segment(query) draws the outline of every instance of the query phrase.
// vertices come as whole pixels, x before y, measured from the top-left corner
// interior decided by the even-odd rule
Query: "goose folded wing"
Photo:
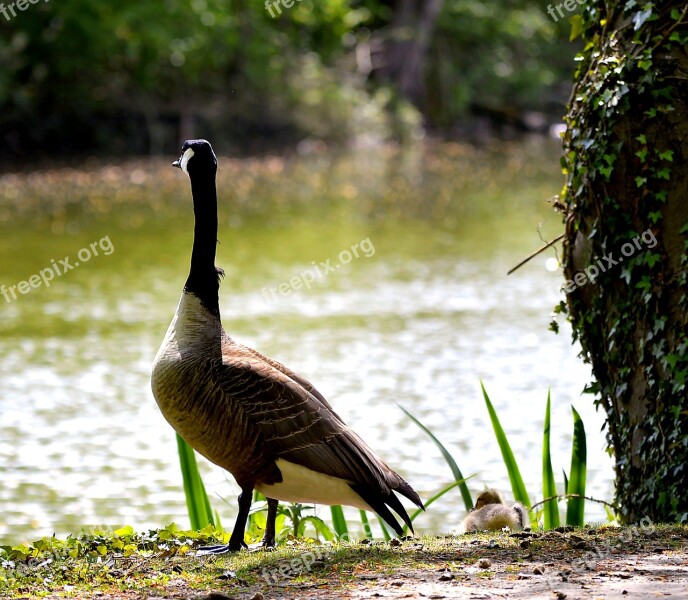
[[[377,485],[387,494],[395,484],[395,474],[379,460],[366,444],[324,403],[299,383],[277,368],[256,356],[248,356],[242,352],[241,356],[223,356],[222,366],[218,365],[217,376],[219,386],[228,403],[236,403],[246,415],[250,423],[259,429],[266,448],[274,456],[327,475],[340,478],[355,484]]]
[[[311,382],[293,371],[281,363],[277,361],[265,356],[259,352],[249,347],[237,344],[234,345],[233,354],[241,353],[258,359],[268,364],[289,377],[314,396],[324,405],[329,409],[334,411],[329,403],[315,387]]]

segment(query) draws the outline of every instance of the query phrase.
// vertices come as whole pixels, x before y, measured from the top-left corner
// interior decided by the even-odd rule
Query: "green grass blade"
[[[549,498],[557,495],[551,459],[550,442],[550,427],[551,403],[550,392],[548,392],[544,425],[542,458],[543,498]],[[544,526],[546,530],[555,528],[560,526],[558,504],[557,500],[551,500],[544,503],[543,507],[544,513]]]
[[[497,439],[508,474],[514,496],[517,501],[530,508],[531,504],[527,491],[514,456],[505,433],[500,423],[496,413],[483,384],[482,381],[480,383],[483,395],[494,431]]]
[[[214,521],[208,497],[201,477],[198,468],[194,450],[176,433],[177,443],[186,501],[191,525],[191,529],[198,531],[210,524],[214,526]]]
[[[435,444],[441,453],[451,470],[455,482],[460,482],[459,487],[467,512],[473,508],[473,502],[469,490],[465,483],[465,479],[460,470],[456,462],[450,453],[433,433],[416,418],[404,408],[398,405],[401,410],[422,430],[426,433]]]
[[[214,525],[217,531],[219,532],[223,531],[223,529],[219,513],[217,510],[213,510],[214,520]]]
[[[461,485],[464,481],[462,480],[450,484],[431,497],[430,499],[426,500],[424,504],[426,510],[436,501],[442,497],[448,492],[456,487]],[[410,517],[411,522],[413,522],[417,516],[424,512],[421,508],[414,511]],[[408,525],[404,525],[403,529],[404,535],[408,534]]]
[[[384,521],[378,516],[377,518],[383,534],[383,537],[385,541],[389,541],[392,539],[391,534],[390,534]]]
[[[563,476],[564,482],[564,493],[567,494],[568,492],[569,482],[568,477],[566,472],[562,469]]]
[[[372,530],[369,521],[366,510],[359,510],[361,520],[367,539],[372,540],[373,538]]]
[[[331,512],[334,531],[339,539],[349,540],[348,526],[341,506],[337,505],[335,506],[331,506]]]
[[[567,525],[580,526],[584,526],[585,499],[587,463],[587,456],[586,435],[583,422],[575,408],[572,407],[574,426],[571,463],[569,484],[567,489],[567,493],[572,494],[576,494],[581,497],[569,498],[567,504]]]

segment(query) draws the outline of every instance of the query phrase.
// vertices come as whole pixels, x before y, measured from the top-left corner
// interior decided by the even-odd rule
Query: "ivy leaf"
[[[608,181],[609,179],[611,174],[615,167],[611,166],[606,166],[604,167],[599,167],[598,170],[601,174],[603,174]]]
[[[645,256],[645,262],[650,268],[654,267],[655,264],[661,260],[661,258],[659,254],[655,253],[646,253]]]
[[[635,153],[636,156],[644,163],[646,162],[646,158],[648,153],[648,149],[647,148],[643,148]]]
[[[656,176],[660,179],[663,179],[668,181],[670,178],[671,169],[669,167],[665,167],[657,172]]]
[[[626,268],[626,267],[622,269],[621,274],[621,278],[625,281],[627,285],[630,284],[631,277],[632,273],[632,268]]]
[[[580,15],[575,15],[568,19],[571,26],[571,30],[570,34],[569,41],[573,41],[582,34],[583,30],[582,19]]]
[[[635,181],[637,187],[639,188],[643,186],[643,185],[647,183],[647,178],[640,176],[636,176]]]
[[[671,150],[667,150],[659,153],[659,158],[666,161],[673,162],[673,151]]]
[[[648,292],[651,288],[651,283],[649,279],[650,278],[644,277],[641,281],[637,283],[635,287],[638,289],[642,290],[644,292]]]
[[[655,224],[662,218],[662,214],[661,211],[655,211],[649,213],[648,216],[654,225]]]
[[[642,144],[647,144],[647,140],[645,135],[643,133],[635,138],[638,141]]]
[[[639,68],[640,68],[645,71],[647,71],[651,68],[653,63],[652,60],[644,59],[646,60],[640,60],[638,63]]]
[[[652,8],[653,7],[648,8],[635,14],[633,18],[634,30],[637,31],[646,21],[652,17]]]

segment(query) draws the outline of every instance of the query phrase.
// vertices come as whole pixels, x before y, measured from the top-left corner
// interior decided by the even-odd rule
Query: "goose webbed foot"
[[[251,487],[242,487],[242,492],[239,497],[239,513],[231,536],[229,540],[228,544],[212,545],[199,548],[198,555],[215,555],[233,552],[237,552],[248,547],[244,540],[244,534],[247,518],[250,510],[253,488]]]
[[[219,555],[227,553],[237,552],[245,548],[249,548],[245,542],[234,543],[230,540],[229,544],[223,544],[203,546],[198,549],[197,555]]]

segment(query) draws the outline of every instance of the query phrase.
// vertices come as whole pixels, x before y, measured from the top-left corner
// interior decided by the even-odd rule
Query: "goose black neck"
[[[185,290],[197,296],[208,311],[219,318],[219,302],[218,297],[219,285],[218,272],[215,266],[215,261],[218,227],[217,204],[217,197],[214,171],[206,173],[196,173],[191,178],[191,183],[195,218],[193,246],[191,260],[190,272],[185,286]]]

